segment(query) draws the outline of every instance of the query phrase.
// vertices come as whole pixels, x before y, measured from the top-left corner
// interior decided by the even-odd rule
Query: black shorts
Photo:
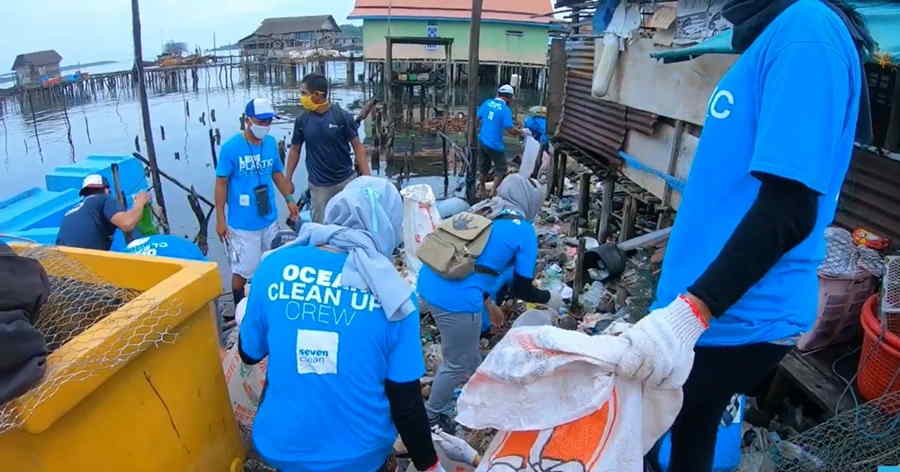
[[[483,176],[487,176],[490,172],[493,163],[495,175],[504,176],[507,172],[507,164],[505,152],[492,149],[482,144],[480,148],[481,158],[481,164],[480,168]]]

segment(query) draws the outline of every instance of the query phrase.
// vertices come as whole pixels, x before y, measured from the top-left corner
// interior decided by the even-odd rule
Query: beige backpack
[[[475,271],[489,273],[494,272],[488,269],[480,267],[476,268],[475,262],[484,250],[491,233],[492,219],[471,212],[463,212],[441,222],[436,229],[425,237],[416,254],[421,261],[444,278],[454,280],[463,279]]]

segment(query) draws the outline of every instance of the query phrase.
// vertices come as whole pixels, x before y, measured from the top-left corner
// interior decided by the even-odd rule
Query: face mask
[[[270,127],[266,126],[258,125],[254,123],[251,123],[250,128],[251,132],[257,139],[261,140],[265,138],[269,133]]]
[[[325,102],[320,104],[314,102],[311,95],[301,95],[300,99],[300,103],[303,108],[309,111],[317,112],[321,112],[327,109],[329,103]]]

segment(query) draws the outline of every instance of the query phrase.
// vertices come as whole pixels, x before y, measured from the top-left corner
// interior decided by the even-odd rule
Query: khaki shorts
[[[354,174],[343,182],[330,186],[317,186],[309,183],[311,214],[312,221],[316,223],[322,223],[324,219],[325,209],[331,198],[344,189],[344,187],[357,176]]]
[[[251,279],[260,262],[263,253],[270,249],[272,240],[279,229],[276,221],[266,228],[253,231],[236,229],[229,227],[228,240],[228,249],[232,272],[247,280]]]

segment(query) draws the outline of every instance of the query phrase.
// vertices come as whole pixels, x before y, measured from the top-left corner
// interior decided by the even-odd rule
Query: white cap
[[[250,117],[256,118],[262,120],[269,120],[274,118],[278,118],[276,114],[273,106],[269,99],[263,98],[256,98],[248,102],[245,108],[245,114]]]
[[[99,188],[104,188],[108,187],[108,185],[104,178],[99,174],[90,174],[85,177],[82,184],[81,195],[84,195],[84,190],[88,189]]]
[[[512,95],[514,94],[514,90],[512,86],[508,84],[505,84],[498,88],[498,94],[505,94]]]

